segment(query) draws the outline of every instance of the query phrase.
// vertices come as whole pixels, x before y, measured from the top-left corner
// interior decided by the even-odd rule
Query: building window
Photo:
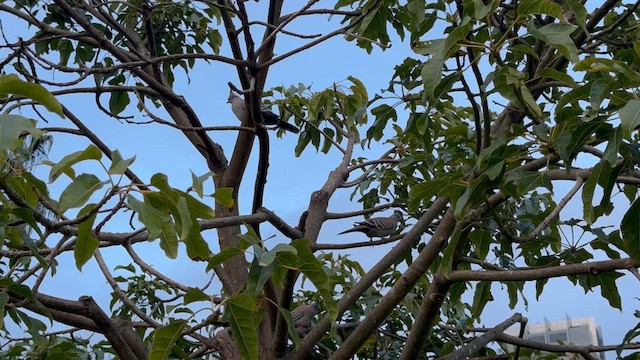
[[[549,335],[549,344],[558,344],[559,341],[565,344],[568,343],[568,339],[566,331],[561,331],[563,332],[550,332]]]

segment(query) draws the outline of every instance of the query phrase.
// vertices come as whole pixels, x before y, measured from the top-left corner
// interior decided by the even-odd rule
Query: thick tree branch
[[[623,258],[585,263],[535,268],[521,268],[498,271],[454,270],[449,276],[450,280],[455,282],[464,281],[529,281],[583,274],[586,275],[598,275],[599,273],[640,267],[640,261],[627,258]]]

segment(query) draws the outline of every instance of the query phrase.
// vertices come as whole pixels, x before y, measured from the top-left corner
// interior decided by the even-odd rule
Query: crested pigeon
[[[378,237],[382,238],[393,234],[399,222],[402,218],[402,214],[400,211],[396,210],[390,217],[378,217],[370,218],[362,222],[356,222],[352,228],[338,234],[343,234],[351,232],[361,232],[365,234],[370,238]]]
[[[296,134],[300,131],[297,127],[282,120],[279,116],[261,105],[261,113],[265,125],[274,125],[285,130]],[[243,98],[231,91],[227,102],[231,104],[233,112],[242,123],[247,123],[248,121],[249,111]]]

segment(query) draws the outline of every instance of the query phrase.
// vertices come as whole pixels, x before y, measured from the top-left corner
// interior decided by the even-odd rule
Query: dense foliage
[[[586,291],[599,291],[614,309],[622,306],[616,280],[623,276],[640,276],[640,148],[638,128],[640,124],[640,2],[552,0],[340,0],[327,5],[311,0],[286,14],[282,0],[255,2],[220,0],[151,1],[20,0],[0,2],[2,22],[25,30],[21,37],[3,36],[0,45],[0,90],[4,112],[0,116],[0,202],[0,321],[3,328],[1,358],[101,358],[115,355],[121,359],[218,358],[230,359],[325,358],[420,359],[438,357],[499,356],[502,351],[533,358],[537,352],[575,353],[589,359],[605,348],[539,344],[503,333],[509,325],[526,322],[521,314],[514,314],[492,329],[471,329],[481,320],[495,283],[502,283],[513,307],[521,300],[524,284],[533,281],[538,297],[550,278],[565,277]],[[318,92],[291,79],[291,85],[264,89],[269,69],[338,35],[375,57],[374,47],[409,46],[413,54],[397,66],[387,89],[375,94],[354,76]],[[286,223],[263,199],[276,134],[262,122],[261,101],[266,103],[286,121],[302,129],[288,156],[293,157],[315,148],[319,159],[329,152],[342,158],[329,174],[300,174],[328,180],[312,196],[297,226]],[[136,176],[138,162],[109,147],[101,133],[92,131],[105,116],[117,120],[143,135],[145,126],[162,125],[183,136],[201,160],[203,172],[187,174],[193,183],[188,189],[173,188],[164,168],[157,168],[149,179]],[[196,111],[178,85],[198,67],[220,63],[237,72],[237,82],[228,86],[244,95],[251,118],[244,122],[203,125],[204,114]],[[403,209],[409,227],[390,237],[361,243],[327,244],[318,236],[326,220],[374,215],[391,208]],[[89,290],[78,301],[40,292],[42,282],[55,282],[58,267],[83,267],[95,261],[112,293],[109,308],[100,307]],[[208,264],[199,279],[214,275],[211,288],[184,285],[148,264],[140,247],[158,246],[167,258]],[[87,144],[57,161],[41,160],[59,133],[77,135]],[[370,270],[335,250],[392,243],[392,250],[379,254]],[[301,333],[292,319],[292,308],[319,302],[323,310],[308,332]],[[347,213],[328,213],[328,203],[337,190],[347,188],[364,209]],[[320,34],[297,33],[289,26],[318,17],[332,19]],[[255,181],[250,205],[238,201],[241,181]],[[638,348],[639,326],[630,330],[618,350]],[[259,228],[268,222],[283,236],[266,243]],[[123,248],[128,258],[109,263],[102,254]],[[581,197],[583,216],[579,219],[565,213]],[[79,100],[93,109],[84,119],[74,109]],[[28,331],[29,337],[19,338],[9,331],[17,326]],[[169,147],[156,149],[159,159],[173,150]],[[234,146],[223,148],[221,138],[233,138]],[[75,264],[58,260],[72,252]],[[256,163],[249,161],[253,148],[258,148]],[[624,208],[621,220],[609,215]],[[307,280],[315,290],[299,288]]]

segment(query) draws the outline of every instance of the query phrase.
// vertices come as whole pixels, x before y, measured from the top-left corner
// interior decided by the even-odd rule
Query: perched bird
[[[316,314],[320,311],[320,307],[319,303],[315,302],[311,304],[303,305],[299,306],[292,310],[291,313],[293,320],[293,324],[299,334],[306,335],[311,329],[311,323]]]
[[[299,133],[299,129],[295,126],[284,121],[277,115],[271,111],[261,106],[261,114],[265,125],[274,125],[285,130],[296,134]],[[248,122],[249,111],[243,98],[242,98],[230,90],[230,94],[228,98],[228,103],[231,103],[232,111],[241,122],[244,123]]]
[[[351,232],[361,232],[365,234],[370,238],[378,237],[382,238],[391,235],[396,229],[398,223],[402,218],[402,213],[397,210],[389,217],[377,217],[368,219],[362,222],[356,222],[354,227],[338,234],[343,234]]]

